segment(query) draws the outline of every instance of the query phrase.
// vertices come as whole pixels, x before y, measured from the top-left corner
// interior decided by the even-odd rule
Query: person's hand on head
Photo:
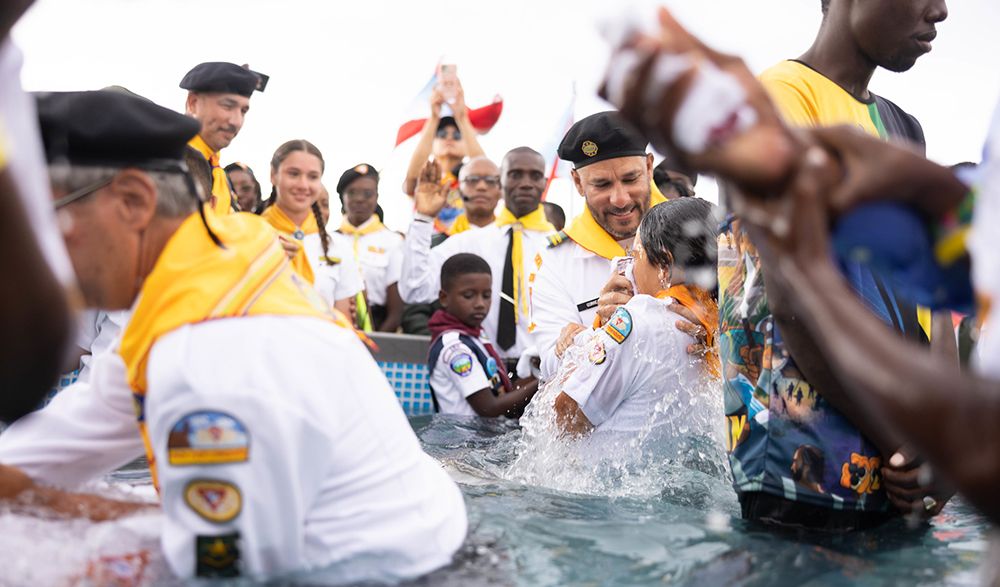
[[[701,357],[714,350],[708,346],[708,332],[701,324],[696,315],[690,310],[681,304],[672,301],[669,307],[671,311],[681,316],[684,320],[676,320],[675,325],[678,329],[691,337],[695,341],[688,345],[686,350],[689,355]]]
[[[557,357],[562,358],[563,355],[566,349],[573,345],[575,337],[578,333],[587,329],[584,325],[577,323],[570,323],[563,328],[557,341],[555,352]]]
[[[627,303],[635,294],[628,279],[620,274],[614,274],[604,286],[601,291],[598,300],[597,314],[601,319],[601,324],[606,323],[619,307]]]
[[[415,209],[418,213],[428,216],[435,217],[444,207],[447,201],[447,194],[441,183],[442,173],[440,165],[436,161],[430,160],[423,166],[418,177],[418,182],[414,193]]]

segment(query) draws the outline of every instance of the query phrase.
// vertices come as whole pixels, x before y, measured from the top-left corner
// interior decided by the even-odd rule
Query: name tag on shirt
[[[599,298],[594,298],[594,299],[583,302],[577,305],[578,312],[583,312],[597,307]]]

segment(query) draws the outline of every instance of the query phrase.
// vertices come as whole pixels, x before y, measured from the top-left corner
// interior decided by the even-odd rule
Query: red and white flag
[[[489,132],[497,122],[503,110],[503,99],[497,94],[490,104],[477,108],[469,108],[469,116],[471,124],[481,135]],[[395,146],[397,146],[421,132],[428,118],[419,118],[406,121],[398,129]],[[411,102],[411,111],[420,108],[427,109],[431,94],[438,81],[436,72]]]

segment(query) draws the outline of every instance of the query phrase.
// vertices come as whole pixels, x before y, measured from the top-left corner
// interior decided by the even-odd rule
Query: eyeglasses
[[[437,130],[436,137],[440,139],[444,139],[461,140],[462,136],[460,130],[456,128],[452,127],[446,127]]]
[[[53,203],[54,209],[59,209],[71,203],[81,199],[93,193],[110,184],[113,180],[115,176],[111,176],[88,185],[74,191],[58,199]]]
[[[483,176],[471,175],[466,177],[461,181],[471,186],[476,186],[480,181],[486,182],[488,187],[495,187],[499,185],[500,181],[500,176]]]

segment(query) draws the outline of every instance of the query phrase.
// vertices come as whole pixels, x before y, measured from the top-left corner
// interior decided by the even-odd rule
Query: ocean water
[[[960,500],[954,500],[932,523],[912,526],[901,519],[869,532],[847,535],[771,531],[743,522],[724,467],[715,460],[719,455],[711,440],[696,433],[671,449],[677,459],[640,458],[620,467],[599,460],[565,461],[561,470],[557,459],[524,460],[523,450],[564,451],[552,441],[513,422],[423,415],[410,420],[426,451],[438,460],[459,484],[466,498],[471,532],[452,565],[406,585],[431,586],[693,585],[802,586],[825,585],[979,585],[983,580],[982,567],[988,559],[988,524]],[[156,512],[102,525],[78,520],[43,519],[0,509],[0,585],[176,585],[158,552],[156,537],[161,520]],[[111,476],[98,492],[153,500],[147,469],[141,460]],[[322,577],[308,574],[275,581],[269,584],[323,586]]]

